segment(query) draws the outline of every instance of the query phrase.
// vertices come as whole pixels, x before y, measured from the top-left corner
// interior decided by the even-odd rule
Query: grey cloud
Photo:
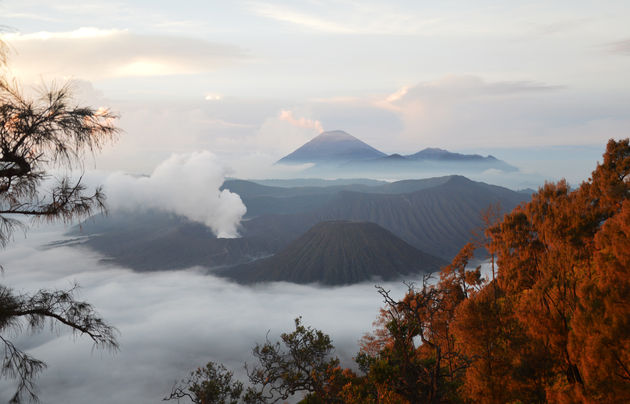
[[[141,101],[118,103],[105,102],[96,105],[108,105],[122,116],[119,123],[125,132],[112,147],[108,147],[96,157],[99,169],[132,171],[138,173],[150,173],[154,167],[173,153],[187,153],[206,148],[221,158],[226,154],[236,151],[240,153],[251,150],[253,146],[248,140],[255,136],[259,127],[268,116],[274,116],[280,107],[275,101],[263,100],[256,102],[245,100],[225,98],[220,101],[207,101],[200,97],[197,102],[149,102]],[[268,144],[267,148],[276,146]]]
[[[477,76],[467,75],[461,76],[448,76],[441,79],[428,82],[424,82],[410,88],[407,93],[401,99],[403,102],[412,98],[424,99],[425,98],[453,98],[488,96],[501,96],[528,93],[534,93],[558,90],[564,88],[561,86],[548,84],[525,80],[521,81],[507,81],[489,82]]]
[[[630,39],[627,39],[623,40],[610,43],[607,47],[608,47],[609,51],[616,54],[625,55],[630,55]]]
[[[546,38],[550,35],[556,35],[569,33],[578,30],[595,21],[595,19],[591,17],[586,17],[582,18],[562,19],[549,23],[532,24],[535,34],[538,34]]]
[[[485,87],[487,92],[491,94],[512,94],[528,92],[535,92],[559,90],[565,88],[564,86],[552,85],[531,81],[508,81],[504,82],[499,82],[487,84]]]
[[[262,17],[297,26],[310,31],[337,34],[406,35],[435,32],[439,22],[438,18],[421,18],[420,14],[407,7],[403,10],[398,6],[391,3],[384,6],[378,3],[365,1],[359,3],[353,2],[343,2],[327,0],[300,4],[296,7],[297,2],[270,2],[250,1],[247,6],[251,12]]]
[[[515,147],[565,145],[587,145],[604,144],[610,137],[619,138],[625,137],[630,124],[626,113],[628,101],[626,97],[613,93],[602,94],[530,81],[500,81],[490,82],[476,76],[449,76],[442,79],[418,84],[405,92],[401,91],[391,96],[391,105],[404,122],[404,129],[398,141],[417,146],[447,147],[454,150],[471,149],[482,150],[489,147]]]
[[[235,46],[211,42],[202,39],[162,36],[137,35],[126,31],[113,31],[107,34],[90,37],[79,37],[53,36],[47,39],[43,39],[32,36],[9,38],[8,42],[13,44],[18,51],[12,61],[12,67],[23,75],[31,75],[36,77],[41,74],[64,75],[93,79],[100,78],[145,75],[191,74],[211,71],[243,59],[247,57],[244,51]]]

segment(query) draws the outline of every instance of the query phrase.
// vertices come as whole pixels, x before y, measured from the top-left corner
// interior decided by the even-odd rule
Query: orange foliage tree
[[[630,401],[630,184],[630,148],[627,140],[608,142],[606,153],[590,179],[573,191],[565,180],[542,186],[529,203],[523,204],[494,224],[498,209],[492,208],[485,212],[486,228],[475,246],[485,248],[498,265],[498,275],[490,283],[482,279],[479,269],[466,269],[476,248],[471,244],[466,245],[449,265],[441,270],[439,283],[410,289],[403,299],[396,301],[380,288],[386,304],[382,311],[374,334],[364,338],[360,359],[371,358],[365,378],[372,378],[379,392],[388,391],[409,402],[475,402],[498,403],[508,402],[609,403]]]
[[[457,389],[461,383],[461,378],[470,363],[470,358],[461,352],[457,343],[452,325],[458,305],[482,287],[483,281],[479,268],[468,270],[466,268],[473,255],[475,248],[472,244],[467,244],[454,259],[452,263],[441,270],[439,282],[435,285],[429,284],[429,277],[425,277],[421,289],[410,284],[404,298],[399,301],[392,298],[389,291],[379,287],[378,290],[384,299],[385,307],[376,323],[377,327],[375,333],[364,337],[361,352],[357,358],[366,371],[366,377],[374,383],[380,402],[426,402],[433,403],[458,401]]]
[[[527,335],[528,343],[517,348],[516,357],[538,357],[544,360],[537,365],[536,382],[544,385],[547,402],[618,402],[619,397],[628,397],[628,320],[630,308],[627,291],[630,276],[627,256],[628,244],[627,200],[630,190],[630,149],[627,139],[617,142],[610,140],[602,163],[594,171],[591,179],[572,192],[565,181],[544,185],[528,204],[518,207],[491,230],[499,271],[498,284],[507,296],[505,303]],[[513,375],[512,385],[520,381]],[[613,339],[615,343],[604,346]],[[601,387],[608,386],[605,393]]]

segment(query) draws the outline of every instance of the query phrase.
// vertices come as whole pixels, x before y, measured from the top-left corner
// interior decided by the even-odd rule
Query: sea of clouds
[[[80,285],[79,298],[92,304],[105,319],[119,330],[120,351],[116,353],[94,350],[88,337],[74,336],[63,326],[31,334],[25,331],[9,335],[17,346],[47,363],[48,367],[37,380],[42,403],[85,403],[87,398],[92,404],[129,402],[138,403],[158,403],[170,390],[175,381],[184,377],[193,369],[211,360],[223,363],[240,377],[244,377],[243,362],[252,362],[251,349],[256,342],[264,342],[268,331],[270,340],[293,328],[293,319],[302,315],[304,323],[331,334],[338,355],[346,365],[352,365],[352,356],[358,351],[358,339],[371,329],[382,303],[372,283],[333,288],[277,283],[248,287],[237,285],[212,276],[205,275],[198,269],[149,273],[136,273],[128,269],[101,263],[99,255],[81,247],[60,246],[52,247],[48,244],[64,238],[65,227],[49,225],[33,229],[24,238],[20,234],[0,255],[0,262],[5,268],[1,283],[25,294],[39,289],[70,288],[75,282]],[[7,401],[16,386],[12,380],[0,380],[0,401]],[[401,282],[384,285],[393,290],[394,296],[401,297],[406,289]]]

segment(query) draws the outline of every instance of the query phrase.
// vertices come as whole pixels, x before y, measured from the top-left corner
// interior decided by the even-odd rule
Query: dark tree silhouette
[[[205,367],[199,368],[192,372],[189,377],[174,385],[169,396],[165,397],[163,401],[178,400],[186,398],[197,404],[237,404],[243,391],[243,384],[239,381],[233,380],[233,372],[227,370],[223,364],[217,364],[213,362],[208,362]]]
[[[251,385],[244,389],[244,384],[233,379],[233,373],[220,364],[210,362],[204,367],[193,371],[188,378],[174,385],[170,394],[163,400],[189,400],[196,404],[262,404],[282,402],[300,393],[306,394],[301,403],[332,403],[343,402],[337,396],[336,385],[331,385],[331,380],[346,379],[339,366],[339,360],[331,355],[334,349],[330,337],[321,331],[302,325],[301,318],[295,318],[295,331],[281,334],[280,341],[272,342],[268,340],[263,344],[256,344],[253,349],[253,354],[258,360],[257,364],[249,367],[245,365]]]
[[[116,116],[106,109],[96,109],[72,105],[70,85],[42,89],[36,98],[27,97],[20,90],[18,84],[0,76],[0,246],[5,247],[16,229],[26,230],[26,224],[19,218],[31,218],[36,221],[60,221],[67,222],[104,210],[104,196],[100,188],[88,195],[80,179],[72,181],[67,174],[54,180],[50,174],[51,170],[80,168],[86,152],[94,152],[117,134],[118,130],[114,124]],[[31,400],[37,400],[34,388],[34,377],[47,365],[20,350],[6,335],[26,330],[40,331],[46,324],[68,326],[75,334],[86,335],[92,339],[96,347],[117,349],[116,330],[99,317],[90,304],[75,299],[76,286],[68,290],[41,290],[31,295],[14,293],[10,288],[0,285],[0,344],[4,349],[1,377],[17,379],[18,387],[10,402],[20,402],[25,395]],[[4,62],[6,56],[0,41],[0,63]]]
[[[281,334],[281,341],[274,342],[268,341],[262,345],[257,344],[253,350],[253,354],[258,360],[258,365],[247,369],[250,382],[256,387],[248,391],[247,397],[250,402],[268,402],[273,403],[284,400],[300,392],[311,394],[321,398],[326,396],[326,387],[329,371],[339,366],[339,360],[331,355],[334,349],[330,336],[321,331],[302,325],[301,318],[295,318],[295,331]]]

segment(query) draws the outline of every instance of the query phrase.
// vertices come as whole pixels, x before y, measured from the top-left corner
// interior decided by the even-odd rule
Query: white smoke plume
[[[137,177],[122,173],[116,173],[109,176],[105,183],[105,190],[108,197],[108,205],[110,209],[134,210],[139,209],[158,209],[175,213],[191,220],[205,224],[220,238],[234,238],[239,236],[238,229],[242,218],[246,212],[246,208],[238,195],[227,190],[219,190],[225,179],[225,172],[212,153],[204,151],[187,154],[174,154],[157,166],[149,177]]]

